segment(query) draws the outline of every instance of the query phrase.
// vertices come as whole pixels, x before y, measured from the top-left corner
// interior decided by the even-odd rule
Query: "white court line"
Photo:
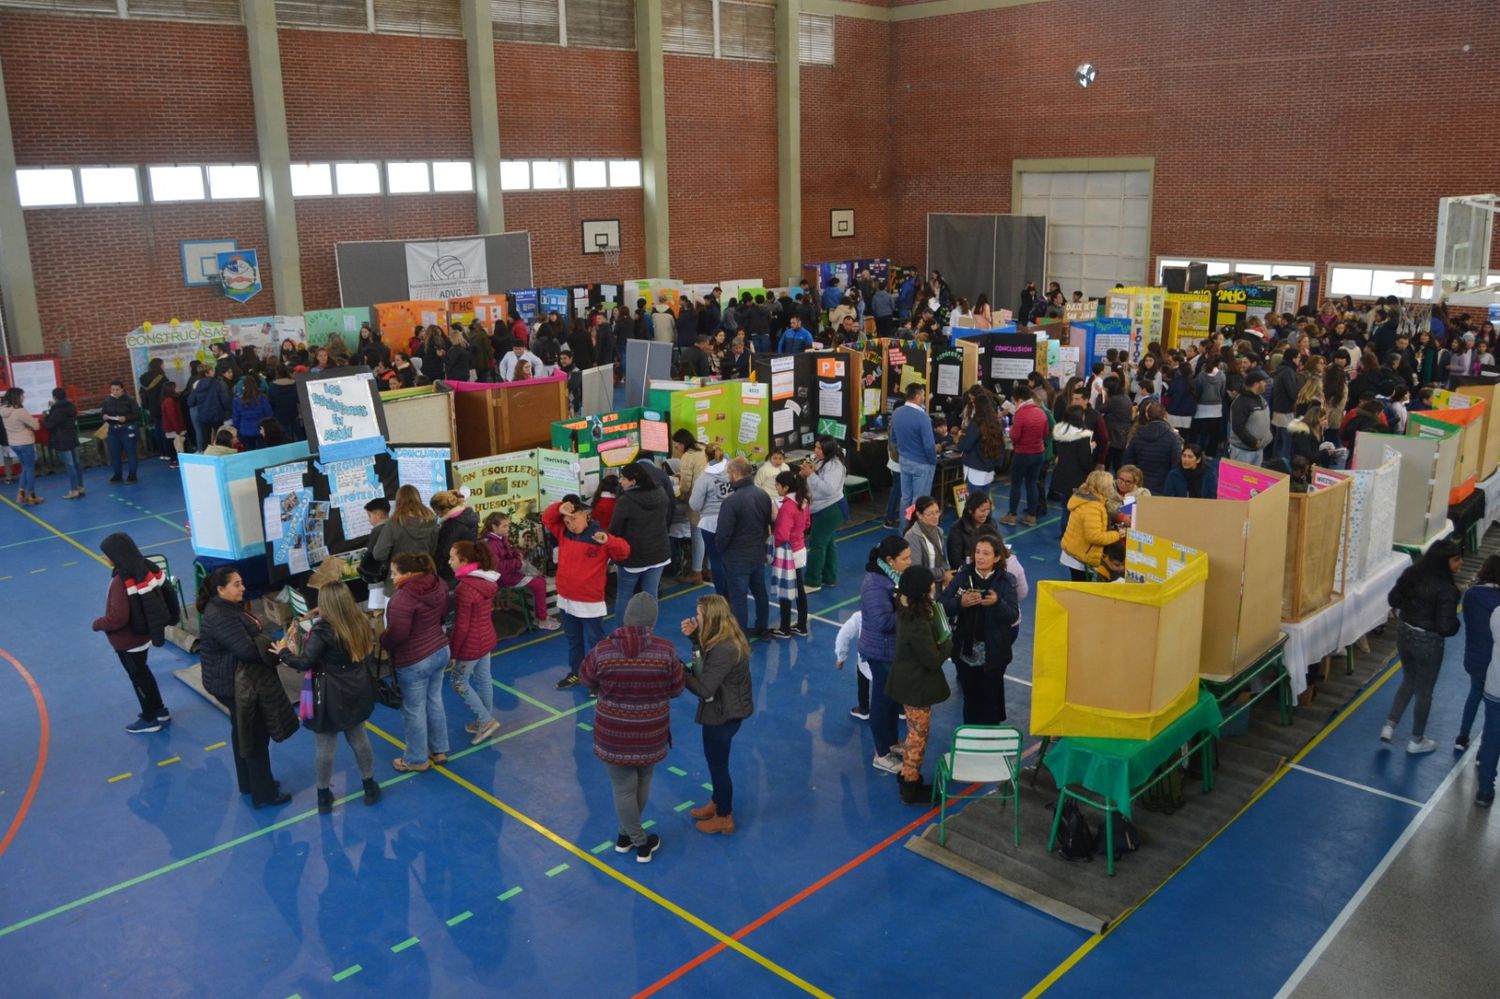
[[[1376,795],[1407,804],[1420,809],[1424,807],[1424,803],[1375,788],[1298,764],[1290,764],[1289,769],[1315,776]]]
[[[1004,675],[1006,680],[1023,685],[1027,687],[1032,687],[1032,682],[1009,674]]]
[[[838,627],[842,627],[843,622],[836,621],[810,612],[809,618],[815,620]],[[1028,687],[1032,687],[1032,682],[1012,675],[1006,674],[1005,679],[1011,682],[1019,684]]]
[[[1477,743],[1463,754],[1428,801],[1422,805],[1409,824],[1288,979],[1276,995],[1276,999],[1287,999],[1309,972],[1369,893],[1386,872],[1447,792],[1462,770],[1477,752]]]

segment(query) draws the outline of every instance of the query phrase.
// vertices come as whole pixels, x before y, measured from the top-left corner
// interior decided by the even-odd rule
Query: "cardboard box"
[[[1031,730],[1036,735],[1110,738],[1151,739],[1196,703],[1203,613],[1209,561],[1205,554],[1159,537],[1132,531],[1126,541],[1128,583],[1039,582],[1034,664]],[[1121,636],[1130,636],[1130,655],[1110,654],[1107,650],[1118,647]]]
[[[1289,493],[1286,559],[1283,586],[1282,621],[1300,621],[1341,598],[1345,590],[1341,554],[1346,544],[1352,479],[1344,473],[1319,469],[1313,473],[1314,488],[1307,493]]]
[[[1450,487],[1461,441],[1456,432],[1443,437],[1402,437],[1379,433],[1362,432],[1357,435],[1353,466],[1358,469],[1376,468],[1386,464],[1386,449],[1397,452],[1400,457],[1396,496],[1393,544],[1422,548],[1445,529]]]
[[[1289,485],[1286,475],[1224,459],[1218,463],[1219,498],[1214,500],[1152,496],[1141,499],[1134,524],[1140,531],[1164,534],[1207,555],[1209,572],[1205,595],[1199,668],[1200,676],[1214,680],[1229,679],[1254,662],[1278,639],[1286,558]]]

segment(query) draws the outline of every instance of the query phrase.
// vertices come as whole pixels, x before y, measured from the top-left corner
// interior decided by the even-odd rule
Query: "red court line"
[[[869,860],[893,844],[909,835],[939,814],[939,808],[932,808],[915,820],[789,898],[731,935],[734,940],[741,941],[746,937]],[[632,999],[644,999],[655,994],[726,949],[726,944],[718,943],[633,996]],[[1023,759],[1039,749],[1040,743],[1035,743],[1022,754]],[[965,796],[977,788],[980,784],[972,784],[962,790]]]
[[[47,760],[48,745],[50,738],[50,720],[41,691],[31,674],[9,653],[0,648],[0,657],[10,663],[30,689],[38,712],[40,731],[37,758],[29,784],[18,810],[0,843],[0,857],[5,853],[18,831],[28,812],[40,783]]]

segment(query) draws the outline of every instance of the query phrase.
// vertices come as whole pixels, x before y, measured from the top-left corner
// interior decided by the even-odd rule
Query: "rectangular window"
[[[635,50],[635,0],[566,0],[566,21],[568,45]]]
[[[489,0],[495,40],[527,43],[556,45],[560,43],[559,0]],[[572,23],[570,10],[569,28],[571,33]]]
[[[573,160],[573,185],[575,189],[591,189],[608,187],[608,181],[606,161],[602,160]]]
[[[243,24],[240,0],[129,0],[127,10],[132,18],[231,24]]]
[[[39,169],[17,169],[16,174],[20,204],[22,208],[37,207],[69,206],[77,204],[77,195],[73,170],[66,168],[43,168]]]
[[[501,191],[520,191],[529,190],[531,186],[530,177],[530,168],[528,162],[523,160],[502,161],[500,167]]]
[[[428,163],[420,161],[408,162],[393,161],[386,164],[388,193],[395,194],[426,193],[431,192],[431,184]]]
[[[611,188],[629,188],[641,186],[641,165],[639,160],[609,160],[609,183]]]
[[[1402,283],[1414,279],[1433,280],[1433,270],[1420,267],[1402,267],[1387,265],[1366,265],[1329,263],[1327,295],[1336,297],[1346,295],[1358,298],[1375,298],[1393,295],[1403,300],[1417,300],[1432,301],[1432,287]]]
[[[734,2],[730,0],[719,0],[719,52],[722,57],[760,61],[775,61],[775,8],[766,4]]]
[[[381,33],[395,33],[425,36],[462,37],[462,27],[459,0],[373,0],[374,30]]]
[[[432,162],[433,190],[437,192],[468,192],[473,190],[474,185],[472,165],[470,161],[436,161]]]
[[[254,199],[260,197],[260,185],[257,165],[252,164],[240,165],[212,165],[207,168],[210,197],[217,200],[234,199]]]
[[[331,166],[327,163],[291,163],[290,168],[292,194],[295,197],[331,196],[333,192]]]
[[[663,0],[662,13],[663,48],[666,53],[708,56],[715,55],[713,0]]]
[[[539,160],[531,162],[531,184],[533,189],[540,190],[559,190],[568,188],[566,161],[560,160]]]
[[[141,201],[138,171],[133,167],[84,167],[79,170],[83,204],[137,204]]]
[[[835,65],[834,35],[834,16],[813,14],[804,12],[799,15],[799,60],[802,65]]]
[[[377,162],[343,162],[334,164],[336,187],[338,195],[377,195],[381,193],[380,171]]]
[[[277,22],[280,26],[331,29],[364,32],[368,30],[366,0],[276,0]]]
[[[204,200],[205,192],[203,170],[201,166],[174,166],[148,166],[151,197],[152,202],[170,202]]]

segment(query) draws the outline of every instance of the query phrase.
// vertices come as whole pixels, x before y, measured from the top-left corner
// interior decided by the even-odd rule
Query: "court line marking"
[[[1291,764],[1290,769],[1337,783],[1352,788],[1407,804],[1420,809],[1425,807],[1425,803],[1389,792],[1318,770],[1297,764]]]
[[[160,761],[155,764],[159,767],[163,767],[181,761],[181,756],[174,756],[161,761]]]
[[[1404,849],[1436,808],[1439,801],[1446,795],[1464,767],[1477,752],[1478,744],[1474,743],[1458,760],[1427,802],[1422,803],[1418,812],[1308,953],[1276,995],[1276,999],[1286,999],[1305,977]]]
[[[467,910],[445,920],[445,924],[451,928],[473,917],[474,912]]]
[[[490,682],[494,687],[507,692],[521,700],[547,712],[554,717],[562,716],[563,711],[546,703],[500,681],[492,678]]]
[[[51,726],[45,700],[36,681],[20,662],[6,650],[0,649],[0,657],[7,661],[18,674],[29,689],[37,709],[39,725],[39,739],[36,759],[30,779],[17,811],[0,842],[0,857],[4,854],[17,834],[28,813],[40,784],[47,761]]]
[[[1154,889],[1124,912],[1121,916],[1102,931],[1091,936],[1026,994],[1023,999],[1032,999],[1041,995],[1080,962],[1110,934],[1141,908],[1236,822],[1290,771],[1290,766],[1298,763],[1340,726],[1401,668],[1399,659],[1393,656],[1387,669],[1287,763],[1283,764],[1220,829],[1195,850]]]
[[[79,542],[29,511],[22,508],[6,497],[0,496],[0,502],[49,531],[55,536],[65,541],[106,567],[112,568],[111,564],[106,558],[84,546]]]
[[[524,889],[519,886],[515,886],[496,896],[498,901],[506,901],[513,897],[522,893]]]
[[[570,865],[565,862],[557,865],[545,872],[545,876],[552,878],[568,870]]]
[[[392,953],[400,953],[407,949],[420,943],[419,937],[413,936],[389,948]]]
[[[112,784],[127,779],[133,775],[133,772],[126,772],[106,779],[108,783]]]
[[[55,540],[56,534],[62,534],[65,538],[113,527],[122,526],[150,519],[156,515],[140,517],[109,523],[94,525],[71,532],[54,532],[54,535],[44,537],[32,538],[21,541],[8,543],[0,546],[0,550],[8,549],[49,540]],[[175,513],[184,513],[186,510],[180,510]]]
[[[170,520],[167,515],[157,513],[117,495],[113,495],[115,500],[141,512],[146,515],[141,519],[156,519],[168,524],[173,527],[186,533],[188,529],[179,522]]]
[[[624,874],[453,771],[446,765],[434,765],[433,769],[458,785],[544,837],[565,851],[710,936],[805,992],[823,999],[834,999],[831,995],[756,951],[746,946],[682,907]],[[405,748],[403,743],[367,721],[366,726],[390,744]]]
[[[363,970],[362,966],[358,964],[354,964],[336,973],[332,976],[332,980],[337,983],[341,982]]]

